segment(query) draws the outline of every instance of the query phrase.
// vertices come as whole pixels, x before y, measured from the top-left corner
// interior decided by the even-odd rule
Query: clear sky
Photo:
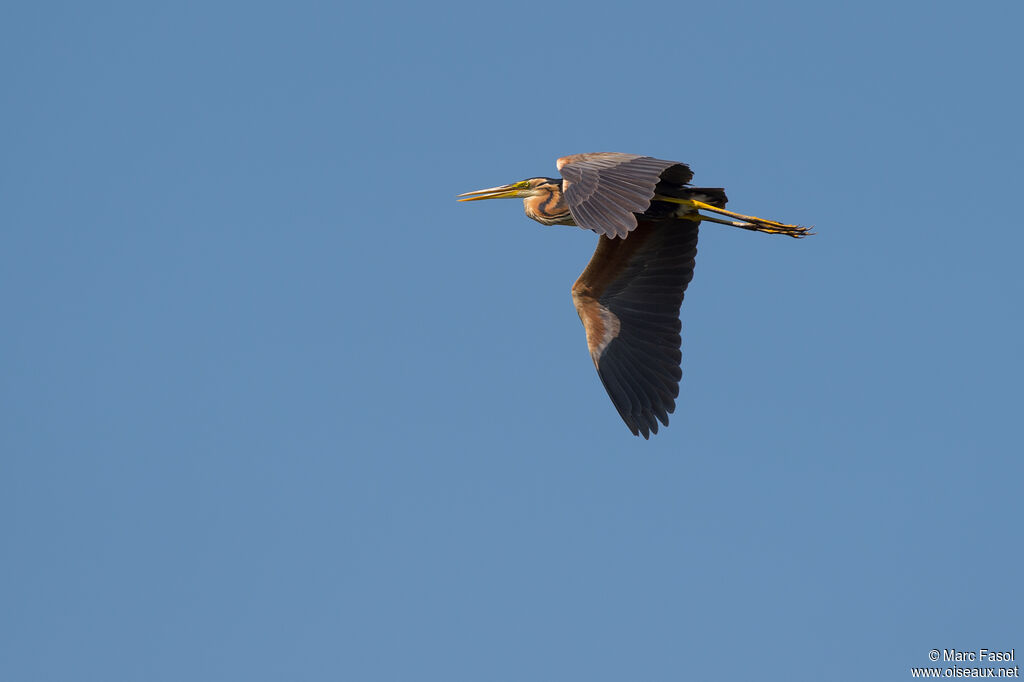
[[[683,680],[903,680],[936,649],[1011,649],[1024,659],[1021,420],[1023,367],[1020,73],[1020,3],[611,3],[570,1],[553,3],[18,3],[0,17],[0,554],[0,679],[13,681],[350,680],[366,681]],[[530,222],[517,201],[456,204],[456,193],[553,174],[557,156],[588,151],[634,152],[691,163],[697,184],[727,187],[733,210],[816,226],[818,235],[801,241],[706,225],[683,311],[683,383],[671,426],[648,442],[630,436],[597,380],[568,290],[594,250],[593,233]]]

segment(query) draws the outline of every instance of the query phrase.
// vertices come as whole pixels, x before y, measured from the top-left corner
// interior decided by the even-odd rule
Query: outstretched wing
[[[699,223],[681,220],[641,220],[635,230],[624,240],[602,236],[592,259],[572,288],[574,303],[585,329],[589,349],[600,378],[618,412],[632,433],[648,438],[650,432],[658,433],[658,421],[667,426],[669,413],[673,412],[681,375],[680,329],[679,312],[685,290],[693,275]]]
[[[687,184],[692,178],[692,173],[686,164],[630,154],[608,152],[579,154],[559,158],[556,165],[564,180],[563,187],[564,196],[576,225],[610,237],[626,237],[637,225],[636,213],[642,214],[647,210],[655,193],[655,188],[667,170],[671,168],[672,182],[679,185]]]

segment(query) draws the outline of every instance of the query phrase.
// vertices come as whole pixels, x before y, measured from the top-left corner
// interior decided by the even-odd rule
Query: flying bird
[[[688,164],[625,153],[587,153],[562,157],[556,161],[561,178],[534,177],[511,184],[458,195],[460,201],[522,197],[527,217],[546,225],[574,225],[600,234],[595,253],[571,290],[574,303],[584,327],[589,351],[602,383],[623,421],[634,435],[657,434],[659,422],[667,427],[679,391],[681,350],[679,310],[688,284],[692,280],[700,222],[707,221],[754,231],[800,238],[811,234],[808,228],[726,211],[727,198],[723,188],[690,187],[693,175]],[[704,215],[698,211],[716,214],[730,219]]]

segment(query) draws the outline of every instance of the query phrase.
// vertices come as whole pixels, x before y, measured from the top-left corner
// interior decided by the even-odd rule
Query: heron
[[[682,375],[680,310],[686,289],[693,276],[700,222],[710,222],[765,233],[801,238],[813,233],[809,228],[727,211],[724,188],[691,187],[692,171],[686,163],[624,153],[602,152],[564,156],[555,163],[562,178],[534,177],[510,184],[457,195],[459,202],[522,197],[526,216],[544,225],[574,225],[600,234],[594,255],[571,289],[573,302],[584,328],[589,352],[601,382],[624,423],[635,436],[658,434],[659,422],[666,427],[673,412]]]

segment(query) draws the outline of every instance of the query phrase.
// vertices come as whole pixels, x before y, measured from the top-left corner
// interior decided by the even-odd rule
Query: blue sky
[[[1016,208],[1022,172],[1017,3],[714,3],[396,4],[39,3],[6,9],[0,27],[3,126],[0,162],[0,531],[0,677],[6,680],[906,680],[932,648],[1024,650],[1021,534],[1022,227]],[[554,173],[556,157],[590,150],[639,153],[691,163],[697,184],[727,187],[733,210],[817,226],[817,236],[800,242],[711,225],[702,228],[696,272],[683,307],[683,384],[671,426],[648,442],[630,436],[598,382],[568,291],[595,246],[592,233],[529,222],[518,201],[456,204],[456,193]]]

